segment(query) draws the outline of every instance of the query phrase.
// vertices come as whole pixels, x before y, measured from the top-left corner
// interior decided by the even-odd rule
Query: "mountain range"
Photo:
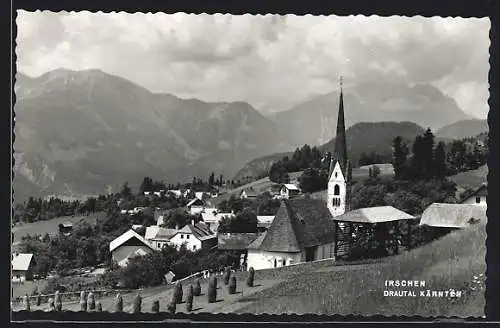
[[[173,95],[154,93],[123,78],[97,70],[76,71],[58,69],[33,78],[18,72],[15,84],[15,173],[14,186],[15,198],[21,200],[30,195],[63,194],[94,194],[107,191],[115,191],[127,180],[132,187],[138,186],[144,175],[174,183],[189,180],[194,176],[206,178],[211,172],[230,178],[249,161],[265,155],[289,151],[306,143],[314,145],[327,143],[333,136],[338,105],[338,93],[333,93],[317,97],[283,112],[265,116],[246,102],[206,102],[196,99],[182,99]],[[395,86],[387,84],[353,86],[345,90],[346,121],[348,126],[358,122],[389,121],[411,121],[426,126],[443,126],[469,117],[459,109],[455,102],[430,86],[400,87],[398,93]]]

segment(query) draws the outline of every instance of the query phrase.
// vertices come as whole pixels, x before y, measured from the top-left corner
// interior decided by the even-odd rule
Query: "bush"
[[[214,275],[213,277],[211,277],[209,282],[207,296],[208,294],[208,303],[212,303],[216,302],[217,294],[217,279]]]
[[[200,296],[201,294],[201,288],[200,279],[196,279],[193,291],[193,295],[196,296]]]
[[[193,294],[194,290],[193,285],[189,285],[187,290],[186,297],[186,311],[191,313],[192,309],[194,295]]]
[[[236,277],[234,276],[232,276],[228,287],[229,293],[230,294],[235,294],[236,292],[236,285],[237,287]]]
[[[134,298],[133,309],[133,313],[139,313],[141,312],[141,308],[142,300],[141,296],[139,294]]]
[[[224,285],[228,285],[229,283],[229,282],[231,275],[231,271],[229,267],[226,267],[224,273],[223,277],[223,281]]]
[[[255,272],[253,267],[250,267],[249,270],[249,274],[246,282],[248,287],[253,287],[254,285],[254,280]]]
[[[173,298],[172,301],[177,304],[181,304],[182,303],[183,293],[182,284],[179,282],[177,282],[174,288]]]
[[[155,300],[152,304],[151,312],[152,311],[154,313],[158,313],[159,311],[159,300]]]
[[[114,307],[115,311],[113,312],[119,313],[123,312],[123,300],[122,296],[118,293],[116,297]]]
[[[176,310],[176,303],[174,302],[170,302],[167,307],[167,309],[168,313],[173,314],[175,314]]]

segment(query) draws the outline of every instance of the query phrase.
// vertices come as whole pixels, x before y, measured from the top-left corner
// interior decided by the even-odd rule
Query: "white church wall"
[[[328,183],[327,200],[327,206],[331,213],[333,217],[340,215],[345,213],[346,189],[346,182],[341,169],[339,163],[337,162]],[[338,186],[338,195],[335,193],[336,186]],[[336,203],[336,199],[340,204]]]

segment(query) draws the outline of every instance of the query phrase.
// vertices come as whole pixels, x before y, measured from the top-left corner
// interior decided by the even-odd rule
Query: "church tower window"
[[[334,187],[334,195],[340,195],[340,187],[337,183]]]

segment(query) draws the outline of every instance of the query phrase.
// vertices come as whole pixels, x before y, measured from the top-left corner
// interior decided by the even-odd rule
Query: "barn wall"
[[[315,253],[314,260],[319,260],[333,258],[335,257],[334,251],[335,249],[335,241],[331,243],[318,246]]]
[[[250,249],[247,256],[247,268],[252,267],[256,270],[274,268],[274,261],[276,258],[277,268],[283,266],[283,260],[286,260],[286,265],[302,262],[305,260],[305,252],[287,253],[289,252],[272,252]]]

